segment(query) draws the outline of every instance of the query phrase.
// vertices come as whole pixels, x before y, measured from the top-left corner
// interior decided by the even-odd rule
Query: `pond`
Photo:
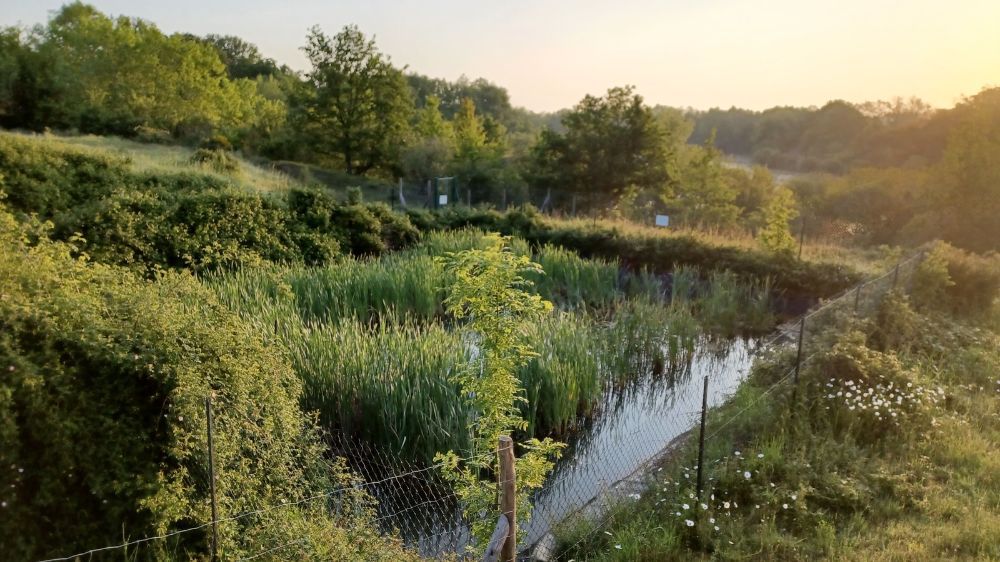
[[[535,496],[531,522],[526,526],[522,547],[534,545],[546,535],[554,525],[603,497],[616,483],[638,476],[680,436],[698,425],[704,377],[709,379],[708,407],[720,404],[737,389],[749,371],[758,342],[750,339],[715,341],[702,338],[688,362],[662,373],[646,373],[634,378],[627,384],[606,389],[596,416],[575,435],[544,486]],[[434,470],[424,470],[413,476],[373,486],[369,489],[379,501],[378,522],[384,530],[398,529],[404,541],[427,557],[463,549],[469,539],[468,528],[463,524],[455,497],[441,483]]]

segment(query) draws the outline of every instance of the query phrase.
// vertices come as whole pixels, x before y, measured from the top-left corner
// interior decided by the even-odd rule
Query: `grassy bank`
[[[705,490],[699,499],[694,486],[697,449],[691,443],[665,464],[640,499],[615,504],[602,519],[568,521],[559,533],[561,556],[578,560],[803,559],[892,560],[935,559],[997,559],[1000,555],[1000,352],[1000,311],[996,308],[997,265],[995,260],[938,254],[918,269],[912,300],[895,292],[884,300],[872,319],[836,316],[808,340],[805,353],[814,357],[804,365],[797,393],[785,378],[795,354],[781,351],[756,365],[748,381],[728,404],[710,413],[705,461]],[[956,268],[963,259],[973,259],[979,280],[991,279],[974,298],[995,304],[972,311],[959,303],[973,287],[962,282]]]

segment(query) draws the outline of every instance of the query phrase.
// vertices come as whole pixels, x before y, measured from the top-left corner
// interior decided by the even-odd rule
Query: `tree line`
[[[835,100],[818,109],[784,107],[758,112],[737,109],[697,112],[647,104],[632,86],[614,87],[602,95],[587,95],[573,107],[554,114],[538,114],[512,106],[506,90],[484,79],[450,81],[422,76],[396,64],[362,30],[350,25],[330,36],[317,26],[308,31],[303,48],[311,68],[299,73],[264,56],[254,45],[235,36],[164,34],[151,23],[122,16],[113,18],[79,1],[62,7],[44,26],[0,29],[0,127],[40,130],[51,129],[127,136],[149,141],[228,147],[270,159],[303,162],[362,176],[422,184],[447,176],[481,202],[498,202],[509,189],[542,193],[549,205],[581,212],[600,212],[648,222],[655,213],[669,213],[672,225],[750,230],[774,250],[788,252],[793,245],[788,222],[803,212],[825,232],[867,243],[897,243],[948,234],[954,242],[979,249],[997,245],[962,226],[974,223],[991,234],[996,228],[984,211],[995,208],[995,184],[958,163],[974,153],[987,171],[992,161],[977,143],[990,143],[992,91],[986,91],[949,110],[933,110],[917,99],[855,105]],[[839,174],[809,177],[782,187],[763,166]],[[745,170],[727,165],[724,153],[745,156],[760,166]],[[984,115],[987,131],[969,132]]]

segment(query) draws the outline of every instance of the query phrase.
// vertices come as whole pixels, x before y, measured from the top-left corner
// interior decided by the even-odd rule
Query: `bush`
[[[947,311],[964,316],[978,316],[989,313],[993,308],[1000,293],[1000,255],[992,252],[984,255],[968,252],[942,242],[937,242],[932,247],[916,272],[914,283],[914,301],[919,307]]]
[[[4,376],[0,381],[0,479],[5,524],[0,527],[0,549],[9,559],[38,559],[198,525],[210,520],[207,477],[204,397],[212,395],[215,414],[215,456],[220,517],[309,498],[349,481],[346,472],[326,462],[313,421],[298,409],[301,386],[287,358],[261,338],[260,333],[228,312],[188,273],[168,273],[150,283],[119,269],[71,258],[68,246],[42,241],[30,246],[23,239],[36,236],[6,213],[0,212],[0,358]],[[384,549],[390,559],[403,553],[378,541],[370,527],[358,526],[349,537],[327,517],[324,502],[306,502],[219,525],[221,549],[227,559],[254,554],[268,547],[307,538],[301,557],[352,558],[359,548]],[[208,532],[203,530],[145,544],[128,555],[142,559],[201,559],[207,554]],[[364,499],[347,495],[342,524],[365,525],[367,510]]]
[[[240,163],[232,154],[222,149],[197,148],[189,159],[192,164],[200,165],[218,173],[229,175],[234,175],[240,173]]]

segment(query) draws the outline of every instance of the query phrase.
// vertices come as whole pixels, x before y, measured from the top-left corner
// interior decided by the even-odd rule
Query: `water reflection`
[[[749,371],[753,352],[758,343],[754,340],[713,340],[701,338],[691,353],[675,355],[680,363],[657,365],[655,352],[633,355],[636,360],[632,367],[639,375],[626,378],[606,389],[594,417],[582,425],[542,489],[535,496],[531,522],[526,527],[526,545],[531,545],[543,537],[556,524],[601,496],[609,487],[635,473],[681,435],[695,426],[700,409],[703,377],[709,377],[709,406],[718,405],[736,390]],[[404,541],[425,556],[460,551],[468,544],[469,534],[455,497],[435,471],[423,471],[419,475],[373,487],[371,491],[378,501],[378,522],[384,531],[398,530]],[[390,475],[406,472],[406,468],[386,457]],[[368,482],[377,481],[379,475],[365,475]],[[370,461],[372,453],[362,453]],[[493,519],[497,514],[483,514]]]

